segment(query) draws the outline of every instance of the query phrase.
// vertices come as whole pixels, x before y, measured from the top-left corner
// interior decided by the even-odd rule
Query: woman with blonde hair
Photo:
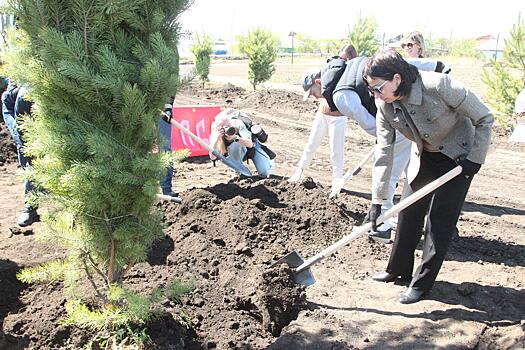
[[[401,46],[405,51],[408,57],[413,58],[421,58],[425,57],[425,45],[423,35],[417,31],[413,31],[406,36]]]
[[[415,66],[420,70],[429,71],[433,71],[448,74],[452,70],[443,63],[443,62],[426,57],[426,50],[424,38],[422,34],[418,31],[413,31],[406,36],[401,45],[401,47],[404,51],[406,55],[405,60],[411,64]]]
[[[272,170],[273,163],[265,148],[261,144],[258,138],[253,136],[263,131],[255,131],[254,127],[259,125],[253,125],[250,131],[242,120],[242,117],[249,118],[237,109],[226,109],[217,115],[211,126],[210,145],[220,153],[233,161],[238,162],[237,167],[245,169],[247,173],[251,173],[243,163],[244,160],[251,159],[256,168],[257,172],[260,177],[268,177]],[[216,157],[210,152],[210,157],[213,161]]]

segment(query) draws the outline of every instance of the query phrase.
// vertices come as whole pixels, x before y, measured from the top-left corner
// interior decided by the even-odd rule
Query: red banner
[[[211,131],[211,125],[215,117],[221,110],[220,106],[202,106],[174,106],[172,112],[173,118],[196,135],[206,143],[209,144],[209,142]],[[208,154],[208,150],[201,146],[195,141],[174,126],[172,126],[171,147],[174,152],[181,149],[188,149],[191,153],[190,157],[206,155]]]

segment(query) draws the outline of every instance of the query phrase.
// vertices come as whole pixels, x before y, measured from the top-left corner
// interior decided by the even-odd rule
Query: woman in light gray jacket
[[[431,72],[420,72],[401,57],[397,52],[391,50],[378,53],[369,60],[364,71],[364,78],[375,97],[378,110],[376,118],[377,128],[377,145],[373,173],[372,206],[364,222],[371,221],[374,228],[381,211],[392,166],[393,147],[397,130],[417,145],[417,158],[412,158],[408,174],[409,194],[415,191],[449,171],[458,164],[464,168],[460,175],[399,213],[397,233],[386,271],[373,276],[376,281],[393,282],[399,278],[407,280],[411,279],[414,263],[414,252],[420,239],[425,215],[429,209],[431,227],[425,233],[422,261],[415,272],[409,287],[399,298],[400,303],[413,303],[421,299],[432,287],[443,262],[473,176],[477,173],[484,162],[490,144],[493,115],[480,99],[460,83],[451,79],[449,75]]]

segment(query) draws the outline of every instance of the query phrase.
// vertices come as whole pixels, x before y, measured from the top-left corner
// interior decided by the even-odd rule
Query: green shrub
[[[353,26],[348,35],[350,41],[354,46],[357,52],[358,56],[366,56],[370,57],[378,51],[379,47],[378,42],[376,38],[377,24],[375,17],[359,17],[356,24]]]
[[[505,40],[505,45],[503,53],[503,59],[496,62],[492,61],[492,70],[484,69],[482,77],[483,81],[487,84],[488,90],[486,97],[489,103],[496,110],[496,119],[498,123],[507,128],[511,128],[514,124],[513,116],[515,100],[520,91],[525,87],[525,24],[519,14],[517,23],[512,26],[509,38]]]
[[[258,84],[269,80],[275,71],[276,69],[274,62],[275,62],[279,45],[278,38],[269,31],[262,28],[256,28],[248,32],[248,33],[245,37],[241,37],[238,39],[240,52],[248,57],[248,64],[249,68],[248,77],[255,91]]]
[[[145,260],[152,243],[163,235],[160,215],[152,209],[161,178],[171,157],[151,152],[159,140],[158,124],[160,111],[169,97],[176,94],[179,78],[177,43],[179,35],[178,17],[189,5],[192,0],[71,1],[11,0],[11,13],[15,13],[19,29],[9,33],[9,50],[5,57],[5,70],[14,81],[30,86],[30,97],[34,102],[33,119],[25,119],[26,153],[34,159],[28,176],[43,190],[38,199],[50,210],[43,218],[48,227],[41,237],[67,248],[66,259],[22,271],[19,275],[23,281],[48,280],[63,280],[73,293],[78,282],[89,279],[99,299],[95,304],[103,305],[91,315],[77,303],[69,301],[70,318],[77,324],[93,324],[89,319],[115,327],[137,318],[148,319],[149,307],[142,314],[131,305],[144,305],[140,296],[120,293],[115,301],[114,289],[121,288],[125,274],[137,263]]]
[[[212,52],[212,40],[210,36],[206,35],[200,36],[197,34],[194,42],[191,47],[191,50],[194,56],[195,72],[201,81],[204,88],[204,84],[209,81],[208,75],[209,77],[210,56]]]

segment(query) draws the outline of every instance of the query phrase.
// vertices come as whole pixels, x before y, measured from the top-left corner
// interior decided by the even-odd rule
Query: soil
[[[391,247],[360,237],[310,268],[317,282],[308,288],[295,284],[287,265],[272,266],[272,262],[292,251],[309,258],[350,232],[363,218],[369,205],[370,163],[332,200],[328,199],[330,170],[327,141],[323,142],[308,172],[309,178],[296,185],[283,180],[291,174],[306,141],[316,105],[313,101],[302,102],[302,96],[294,92],[279,90],[246,91],[232,85],[213,85],[205,88],[189,87],[178,93],[176,103],[183,105],[214,104],[242,109],[262,124],[270,136],[268,146],[278,154],[274,174],[270,179],[237,178],[223,165],[214,166],[204,157],[190,158],[176,168],[173,185],[183,200],[182,204],[160,202],[155,205],[163,213],[166,236],[149,251],[148,261],[135,266],[126,277],[125,286],[145,294],[175,278],[196,286],[178,304],[167,300],[162,303],[163,316],[148,326],[152,349],[423,349],[430,348],[463,349],[524,349],[525,343],[525,191],[519,179],[525,177],[524,144],[509,144],[504,130],[496,129],[493,149],[481,171],[475,178],[458,224],[461,237],[453,242],[433,290],[420,302],[410,305],[398,304],[397,297],[407,286],[400,284],[382,284],[371,280],[372,273],[385,269]],[[0,349],[76,349],[84,346],[93,335],[88,332],[59,324],[65,315],[63,287],[59,283],[25,285],[15,278],[21,268],[64,256],[63,250],[35,240],[43,226],[39,222],[26,229],[16,228],[16,217],[22,206],[22,186],[12,143],[0,124],[0,197],[0,318],[3,322]],[[375,142],[350,121],[347,134],[346,153],[348,167],[355,166]]]

